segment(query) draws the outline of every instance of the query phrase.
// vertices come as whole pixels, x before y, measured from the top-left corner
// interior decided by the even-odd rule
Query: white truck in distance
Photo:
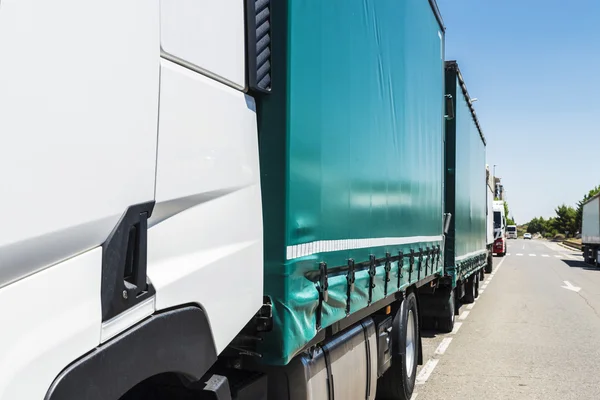
[[[495,200],[493,204],[494,216],[494,234],[495,238],[494,242],[493,251],[496,254],[503,257],[506,253],[507,244],[506,242],[507,238],[506,231],[506,219],[504,205],[504,201]]]

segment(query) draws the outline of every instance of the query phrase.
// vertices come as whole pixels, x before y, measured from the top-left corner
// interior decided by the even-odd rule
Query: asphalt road
[[[479,298],[472,306],[463,305],[458,320],[461,324],[452,334],[424,332],[423,346],[424,364],[419,369],[413,398],[420,400],[485,399],[528,399],[600,399],[600,270],[584,264],[580,252],[568,250],[556,244],[540,240],[526,240],[509,240],[508,254],[504,258],[494,257],[494,275],[486,275]]]

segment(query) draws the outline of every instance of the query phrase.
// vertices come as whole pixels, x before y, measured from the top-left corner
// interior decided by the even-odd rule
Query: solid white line
[[[507,258],[503,258],[500,262],[496,267],[495,269],[497,273],[498,270],[502,265],[506,259]]]
[[[472,309],[476,303],[470,303],[472,304],[468,304],[466,308],[468,309],[466,310],[472,310]],[[476,298],[475,300],[477,300]]]
[[[463,311],[459,317],[460,320],[465,320],[468,316],[470,312],[468,311],[464,311],[464,313]]]
[[[537,255],[535,254],[530,254],[528,255],[534,257]]]
[[[426,383],[439,361],[438,359],[430,359],[424,366],[416,378],[416,384],[422,385],[422,384]]]
[[[405,245],[418,243],[439,242],[443,240],[443,236],[415,236],[411,237],[395,237],[375,238],[353,239],[325,240],[311,242],[289,246],[286,249],[286,258],[289,260],[314,254],[326,252],[349,250],[365,248],[386,246]]]
[[[448,338],[444,338],[435,351],[435,354],[438,355],[443,355],[452,341],[452,337],[446,337]]]
[[[462,323],[460,322],[455,322],[453,329],[451,333],[452,334],[456,334],[462,325]]]

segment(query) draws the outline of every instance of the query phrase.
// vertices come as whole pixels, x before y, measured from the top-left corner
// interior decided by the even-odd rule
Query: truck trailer
[[[484,173],[485,141],[456,63],[444,64],[444,26],[435,0],[342,2],[142,0],[85,3],[75,0],[3,0],[0,7],[0,98],[1,166],[4,189],[0,204],[0,307],[4,313],[0,350],[0,400],[275,399],[410,399],[414,387],[417,364],[421,362],[421,321],[433,318],[442,330],[451,329],[460,301],[471,302],[486,258]]]
[[[494,206],[493,208],[494,200],[494,178],[490,172],[488,164],[486,166],[486,195],[487,199],[486,210],[486,246],[488,250],[488,261],[484,271],[487,273],[491,273],[493,269],[494,238]]]
[[[486,141],[483,134],[463,77],[456,61],[446,61],[445,66],[445,77],[446,97],[451,100],[453,118],[447,118],[445,125],[446,138],[445,143],[445,212],[449,219],[445,236],[444,251],[444,274],[436,286],[422,289],[423,314],[428,324],[435,324],[442,332],[449,332],[453,330],[455,316],[458,312],[461,303],[473,303],[478,296],[480,279],[484,276],[485,268],[491,261],[487,244],[487,221],[486,208],[488,199],[486,185]]]
[[[583,256],[586,263],[598,266],[599,261],[600,254],[599,250],[600,248],[600,195],[596,195],[583,204],[582,219],[582,244]]]

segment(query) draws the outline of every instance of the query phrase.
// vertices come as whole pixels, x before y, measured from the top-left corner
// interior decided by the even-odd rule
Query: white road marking
[[[502,265],[506,259],[507,258],[503,258],[500,262],[496,267],[496,273],[497,271]]]
[[[534,257],[537,255],[535,254],[530,254],[528,255]]]
[[[487,284],[483,284],[485,285],[482,285],[482,289],[485,290],[486,289],[488,285]]]
[[[410,399],[411,400],[416,400],[416,399],[418,395],[418,393],[413,393]]]
[[[468,309],[466,310],[471,310],[474,306],[476,303],[470,303],[472,304],[468,304],[466,308]],[[477,300],[476,298],[475,300]]]
[[[510,253],[506,253],[506,256],[510,256],[512,254]]]
[[[484,294],[484,290],[482,289],[480,289],[479,292],[480,296],[483,292]]]
[[[446,337],[448,338],[444,338],[435,351],[435,354],[438,355],[443,355],[452,341],[452,337]]]
[[[582,257],[580,256],[575,256],[567,254],[567,258],[568,257],[575,260],[581,261]]]
[[[459,319],[464,320],[467,318],[470,312],[468,311],[463,311],[459,317]]]
[[[563,256],[561,255],[555,255],[555,257],[560,258]]]
[[[516,256],[523,256],[523,254],[521,253],[517,253]]]
[[[524,244],[522,249],[525,249],[525,245]]]
[[[462,322],[455,322],[453,329],[451,333],[452,334],[456,334],[462,325]]]
[[[429,378],[439,361],[438,359],[430,359],[423,367],[420,372],[416,378],[416,384],[421,385],[425,383]]]
[[[579,287],[577,287],[573,285],[568,281],[564,281],[565,285],[560,287],[576,292],[578,292],[582,289]]]
[[[549,255],[545,254],[543,254],[542,257],[549,257]]]

